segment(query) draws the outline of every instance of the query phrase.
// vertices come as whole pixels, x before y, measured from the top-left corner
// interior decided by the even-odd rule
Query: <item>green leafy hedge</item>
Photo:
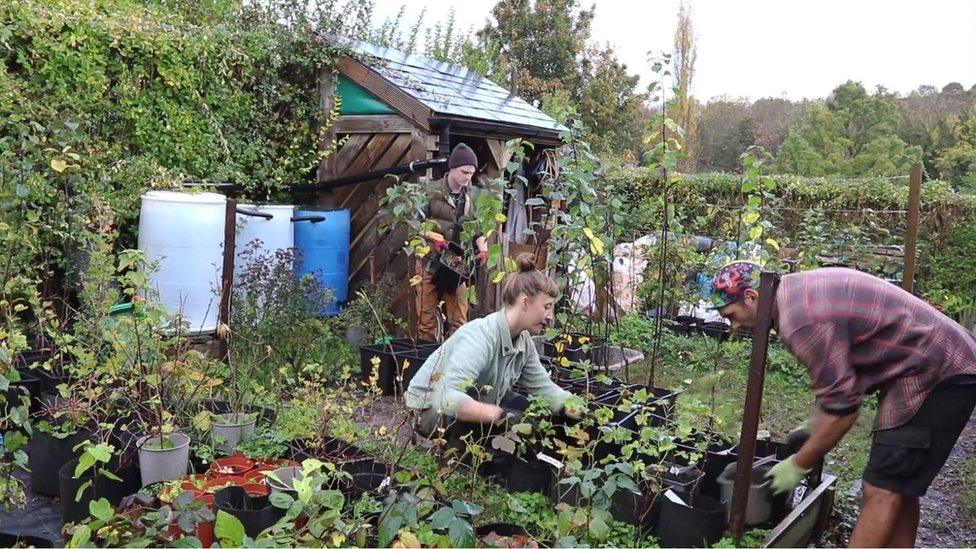
[[[309,29],[318,24],[304,19],[302,13],[284,22],[282,12],[223,0],[196,3],[123,0],[23,0],[0,3],[0,223],[10,231],[3,243],[24,271],[49,280],[53,273],[71,274],[71,254],[89,247],[90,236],[124,226],[122,246],[135,246],[132,222],[138,213],[139,195],[149,188],[172,187],[177,180],[229,181],[272,189],[311,178],[320,157],[317,144],[326,120],[318,106],[319,72],[329,69],[337,52]]]
[[[834,234],[839,241],[841,232],[861,231],[863,240],[876,244],[903,244],[906,215],[890,211],[908,209],[908,178],[809,178],[791,175],[775,175],[776,188],[766,205],[765,215],[774,224],[769,234],[784,246],[797,245],[805,231],[810,232],[811,211],[820,211],[828,222],[820,228],[828,241]],[[921,292],[945,304],[949,313],[958,313],[971,305],[976,287],[976,246],[972,227],[976,226],[976,196],[955,192],[947,182],[934,180],[923,182],[921,207],[919,279]],[[674,214],[689,232],[734,240],[738,227],[740,210],[745,201],[740,189],[743,176],[726,172],[672,176],[669,186],[669,198],[675,210]],[[660,227],[660,197],[663,190],[662,180],[646,169],[623,169],[607,173],[606,184],[625,197],[626,221],[625,234],[646,234]]]

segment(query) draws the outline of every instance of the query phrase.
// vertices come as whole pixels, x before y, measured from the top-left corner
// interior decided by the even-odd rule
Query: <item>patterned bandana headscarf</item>
[[[712,292],[709,299],[714,309],[720,309],[742,299],[746,289],[754,289],[758,290],[762,268],[759,264],[748,261],[735,261],[721,268],[712,280]]]

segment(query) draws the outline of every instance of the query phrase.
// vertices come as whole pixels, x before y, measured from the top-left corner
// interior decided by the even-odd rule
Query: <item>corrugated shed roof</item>
[[[344,38],[337,41],[351,49],[361,61],[409,95],[426,106],[437,115],[457,116],[497,123],[531,127],[556,133],[567,129],[540,110],[518,97],[510,95],[508,91],[490,80],[466,68],[359,41]]]

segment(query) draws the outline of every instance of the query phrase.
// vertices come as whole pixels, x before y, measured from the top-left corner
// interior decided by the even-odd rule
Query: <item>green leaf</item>
[[[79,457],[79,461],[75,469],[74,474],[74,478],[76,479],[80,478],[82,474],[93,466],[95,462],[94,456],[90,453],[86,451]]]
[[[448,533],[452,543],[456,547],[476,547],[476,542],[472,526],[467,522],[461,519],[457,519],[450,524]]]
[[[430,527],[435,530],[439,530],[448,528],[453,520],[457,518],[455,511],[449,507],[443,507],[435,512],[430,518]]]
[[[243,526],[237,518],[219,509],[216,517],[216,521],[214,531],[215,536],[219,539],[221,546],[228,547],[241,547],[244,542],[245,531]]]
[[[387,547],[396,536],[396,535],[403,523],[403,517],[398,515],[394,516],[387,514],[386,518],[380,522],[379,529],[379,534],[378,545],[381,547]]]
[[[89,511],[90,515],[98,519],[106,522],[114,516],[114,510],[111,504],[104,498],[100,498],[89,502]]]
[[[67,546],[73,548],[86,547],[90,545],[91,531],[88,525],[80,525],[74,532],[71,539],[68,542]]]
[[[588,529],[591,536],[596,539],[601,541],[607,538],[610,531],[610,527],[607,523],[607,518],[609,514],[605,511],[593,509],[591,513],[591,518],[589,522]]]
[[[86,489],[92,486],[92,480],[87,480],[79,486],[78,490],[77,490],[75,498],[75,502],[79,502],[81,499]]]
[[[275,507],[281,509],[288,509],[292,505],[294,498],[289,494],[281,492],[272,492],[269,497],[269,502]]]
[[[455,512],[461,515],[465,515],[471,517],[481,514],[483,512],[484,508],[476,504],[461,500],[453,500],[452,505]]]

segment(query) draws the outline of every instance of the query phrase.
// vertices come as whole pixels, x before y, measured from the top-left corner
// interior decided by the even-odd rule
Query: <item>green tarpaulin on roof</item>
[[[341,99],[340,115],[364,115],[395,114],[394,110],[376,96],[343,75],[339,75],[337,90],[338,95]]]

